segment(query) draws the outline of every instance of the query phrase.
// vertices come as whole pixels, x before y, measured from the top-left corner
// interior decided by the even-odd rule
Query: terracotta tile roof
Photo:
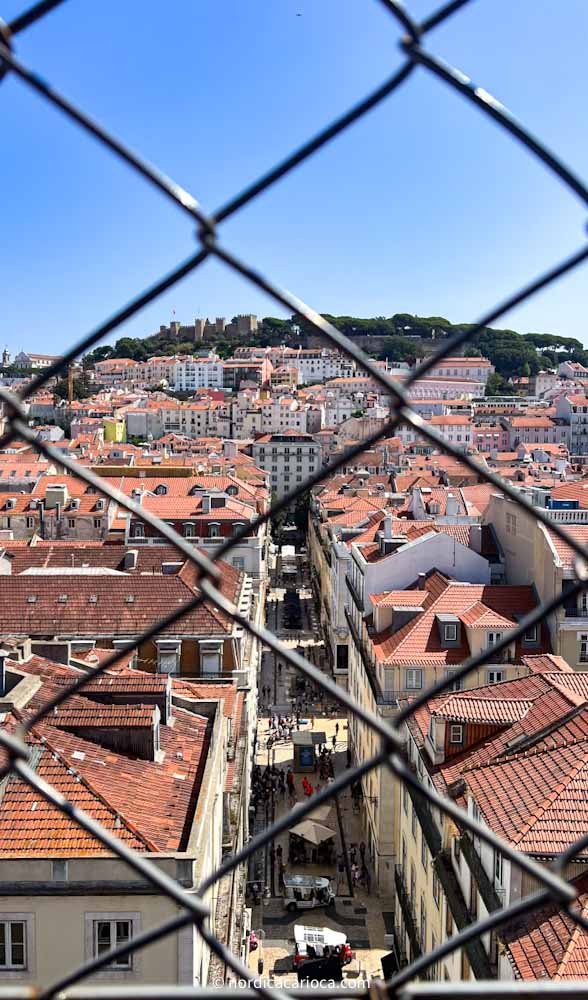
[[[562,540],[549,529],[544,529],[547,531],[549,539],[556,551],[558,559],[566,570],[572,570],[577,557],[574,551]],[[566,524],[565,529],[567,534],[574,540],[585,547],[588,545],[588,524]],[[586,505],[588,507],[588,497]]]
[[[436,616],[441,613],[455,614],[467,627],[469,623],[467,616],[474,608],[478,620],[484,621],[487,614],[488,627],[493,626],[506,630],[517,625],[519,619],[535,607],[536,599],[532,588],[527,586],[522,587],[466,584],[449,581],[440,573],[434,571],[425,582],[425,590],[431,595],[424,612],[395,632],[389,629],[379,634],[371,634],[371,640],[377,660],[384,663],[410,665],[458,664],[468,657],[470,652],[466,628],[461,628],[459,645],[446,648],[442,645]],[[541,641],[543,648],[536,652],[549,651],[549,640],[546,628],[542,628]],[[519,658],[522,651],[520,641],[516,645],[516,653]]]
[[[80,575],[75,574],[22,576],[0,576],[0,609],[4,631],[14,634],[35,636],[62,634],[113,637],[134,635],[192,599],[196,593],[196,567],[185,564],[179,574],[170,576]],[[164,631],[168,634],[203,636],[229,636],[235,627],[232,619],[209,603],[205,602]],[[231,601],[237,601],[242,583],[242,574],[224,562],[220,588]]]
[[[554,671],[559,671],[576,675],[573,669],[563,657],[553,654],[526,655],[522,657],[522,661],[531,672],[542,673],[551,673]]]
[[[154,714],[153,706],[147,705],[120,705],[102,705],[91,702],[83,698],[75,699],[71,698],[64,705],[54,709],[49,718],[52,725],[60,729],[93,728],[111,728],[115,727],[134,728],[147,728],[153,726]]]
[[[41,857],[70,857],[111,853],[95,838],[56,807],[50,804],[33,788],[15,776],[11,775],[7,778],[0,804],[0,857],[20,856]],[[125,807],[121,812],[106,793],[106,797],[77,767],[78,759],[72,760],[57,748],[63,734],[54,729],[58,744],[51,741],[52,732],[49,727],[40,727],[39,735],[33,733],[26,740],[31,749],[31,764],[37,775],[76,806],[98,821],[127,846],[139,851],[155,850],[155,842],[139,832],[125,816],[127,802],[119,803]],[[102,768],[108,771],[108,780],[113,783],[112,769]]]
[[[525,915],[506,926],[499,932],[516,980],[582,980],[588,978],[588,931],[577,924],[567,912],[555,903],[550,903]],[[581,913],[585,920],[588,916],[588,875],[584,873],[571,882],[578,895],[574,905]]]
[[[514,759],[490,763],[467,773],[467,784],[485,820],[492,829],[521,851],[546,856],[565,850],[574,840],[583,838],[588,827],[588,739],[570,746],[560,746],[553,750],[537,751],[516,755]]]
[[[494,698],[469,698],[449,697],[435,711],[435,716],[467,722],[506,724],[519,720],[526,714],[533,702],[522,700],[510,700],[504,697]]]

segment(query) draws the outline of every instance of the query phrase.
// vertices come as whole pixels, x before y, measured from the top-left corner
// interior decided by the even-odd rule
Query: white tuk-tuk
[[[291,912],[301,909],[307,909],[331,905],[335,899],[335,894],[331,887],[329,877],[324,877],[301,874],[284,877],[284,906]]]
[[[338,957],[342,966],[349,964],[356,957],[344,933],[335,931],[325,927],[320,928],[301,925],[296,924],[294,929],[295,939],[295,953],[293,959],[293,965],[294,971],[305,962],[309,960],[331,957]]]

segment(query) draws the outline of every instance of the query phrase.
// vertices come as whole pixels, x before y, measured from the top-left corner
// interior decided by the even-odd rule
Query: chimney
[[[417,579],[417,590],[425,590],[426,574],[423,572],[419,572]]]
[[[144,490],[141,488],[134,488],[131,493],[131,497],[134,502],[140,505],[142,505],[144,493]]]
[[[211,508],[211,499],[209,494],[204,494],[202,497],[202,513],[209,513]]]
[[[237,445],[235,441],[225,439],[223,442],[223,453],[224,457],[230,458],[234,458],[237,454]]]
[[[470,545],[471,549],[479,554],[481,554],[482,549],[482,526],[477,524],[471,526],[470,531]]]
[[[392,537],[392,517],[389,515],[385,515],[383,521],[383,540],[390,540]]]
[[[447,494],[446,507],[446,516],[456,516],[459,510],[459,506],[456,497],[451,493]]]
[[[47,487],[45,497],[45,508],[48,510],[58,507],[63,508],[68,498],[68,490],[66,484],[56,484]]]
[[[138,549],[129,549],[125,553],[123,562],[124,570],[135,570],[137,567],[138,553]]]

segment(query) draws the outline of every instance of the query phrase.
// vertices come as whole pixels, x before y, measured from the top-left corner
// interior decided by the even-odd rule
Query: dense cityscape
[[[8,438],[10,397],[5,395],[0,441],[0,720],[5,764],[14,734],[26,733],[29,768],[129,849],[148,858],[179,891],[175,896],[140,878],[103,840],[15,773],[4,770],[0,796],[0,984],[58,983],[72,967],[96,961],[93,983],[231,986],[238,974],[187,921],[138,950],[124,950],[134,938],[177,917],[204,883],[211,930],[254,976],[289,985],[315,978],[360,984],[391,977],[480,918],[537,892],[537,874],[588,829],[588,597],[578,585],[577,554],[557,533],[560,525],[580,547],[588,544],[588,369],[571,340],[521,340],[510,330],[434,361],[420,377],[416,371],[453,333],[439,318],[421,323],[404,315],[400,324],[352,328],[372,359],[372,373],[310,331],[296,318],[268,321],[249,315],[164,324],[156,335],[92,351],[69,366],[53,355],[3,351],[2,390],[16,395],[43,371],[52,376],[18,405],[27,432]],[[587,931],[572,920],[564,903],[549,901],[446,954],[422,976],[441,981],[586,978]],[[529,860],[523,867],[418,792],[420,782]],[[204,595],[191,551],[217,562],[223,607]],[[588,899],[587,856],[580,850],[564,869],[583,910]],[[392,422],[391,378],[404,391],[423,424]],[[215,882],[213,874],[274,822],[280,831]],[[398,725],[401,738],[393,767],[380,744],[387,720]],[[353,767],[359,776],[331,799],[324,794]],[[256,635],[267,628],[290,656]],[[316,798],[318,804],[299,821],[295,808]],[[446,690],[428,699],[422,694],[445,677]],[[554,606],[547,616],[532,620],[541,603]],[[483,651],[488,654],[476,669],[463,668]]]

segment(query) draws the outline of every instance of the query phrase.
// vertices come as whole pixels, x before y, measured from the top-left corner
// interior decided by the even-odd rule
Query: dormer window
[[[445,641],[457,641],[457,625],[454,623],[444,624],[444,637]]]
[[[524,644],[538,644],[538,625],[534,625],[526,629],[524,633],[523,640]]]
[[[165,484],[160,484],[155,488],[154,493],[157,495],[166,495],[168,492],[168,488]]]
[[[463,731],[464,727],[460,724],[452,724],[450,727],[450,744],[457,745],[463,743]]]
[[[134,522],[132,525],[131,536],[134,538],[145,538],[145,529],[143,523],[139,522]]]

